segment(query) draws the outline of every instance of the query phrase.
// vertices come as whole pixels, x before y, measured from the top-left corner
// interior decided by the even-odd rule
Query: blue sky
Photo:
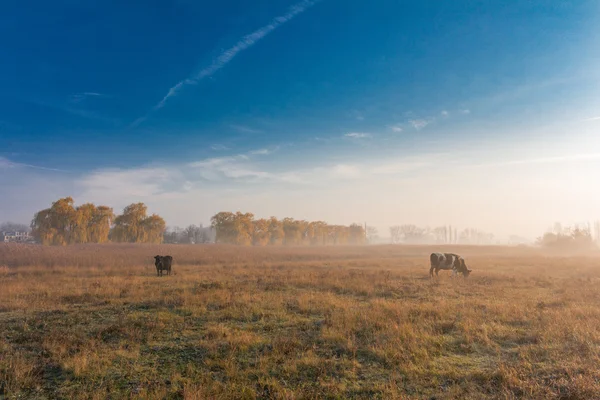
[[[0,220],[27,222],[35,212],[60,196],[73,195],[78,203],[92,201],[120,208],[133,201],[144,201],[171,225],[204,222],[221,209],[248,210],[258,214],[327,220],[333,222],[371,221],[381,229],[399,223],[470,225],[505,234],[525,232],[532,235],[558,219],[568,223],[600,217],[593,204],[600,204],[600,194],[585,183],[590,171],[600,167],[600,103],[598,95],[600,71],[599,6],[596,1],[520,1],[516,2],[305,0],[196,2],[180,0],[169,2],[3,2],[0,9],[0,182],[5,193],[0,203]],[[562,197],[547,202],[558,191]]]

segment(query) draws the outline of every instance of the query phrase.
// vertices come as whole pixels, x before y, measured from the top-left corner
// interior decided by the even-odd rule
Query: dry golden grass
[[[112,399],[124,398],[171,399],[258,398],[303,399],[348,398],[441,399],[532,398],[588,399],[600,397],[600,258],[593,256],[547,256],[539,251],[525,248],[457,247],[450,249],[465,256],[473,274],[467,279],[452,279],[446,270],[433,282],[428,277],[428,254],[439,247],[412,246],[253,248],[213,245],[200,246],[162,245],[93,245],[62,248],[0,245],[0,398],[27,398]],[[158,254],[174,256],[173,276],[157,278],[152,256]]]

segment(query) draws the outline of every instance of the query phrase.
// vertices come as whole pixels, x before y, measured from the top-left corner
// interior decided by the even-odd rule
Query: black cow
[[[433,277],[434,270],[437,277],[439,270],[452,270],[452,276],[458,273],[462,273],[465,278],[468,277],[472,270],[468,269],[463,258],[461,256],[451,253],[432,253],[430,256],[430,261],[431,265],[430,270],[430,276]]]
[[[158,255],[154,257],[155,259],[155,264],[157,271],[157,276],[162,276],[163,272],[164,271],[162,270],[167,271],[167,275],[170,275],[171,271],[172,261],[173,258],[169,255],[165,256],[163,256]]]

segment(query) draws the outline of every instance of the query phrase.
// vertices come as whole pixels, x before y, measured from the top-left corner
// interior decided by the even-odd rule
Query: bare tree
[[[401,230],[400,226],[396,225],[390,227],[390,233],[392,244],[396,244],[400,242],[401,238],[401,233],[400,235]]]
[[[421,228],[411,224],[408,224],[400,226],[400,235],[401,239],[405,242],[413,243],[417,243],[421,242],[426,238],[427,230],[426,228]]]
[[[378,231],[375,227],[371,226],[367,226],[366,232],[367,242],[370,243],[379,238],[378,235]]]

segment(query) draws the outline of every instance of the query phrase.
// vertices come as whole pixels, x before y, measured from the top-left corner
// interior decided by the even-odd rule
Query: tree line
[[[210,227],[191,225],[184,229],[176,228],[167,231],[165,221],[157,214],[148,215],[145,203],[133,203],[123,209],[122,215],[115,215],[111,207],[89,203],[75,207],[71,196],[54,201],[50,207],[36,213],[30,225],[32,236],[40,243],[46,245],[60,245],[114,242],[141,243],[203,243],[212,242],[254,246],[301,245],[334,245],[370,243],[377,239],[377,229],[354,223],[349,225],[331,225],[322,221],[309,221],[290,218],[279,219],[275,217],[256,219],[252,213],[232,212],[219,212],[212,217]],[[469,228],[459,231],[451,226],[443,226],[432,228],[407,224],[390,227],[391,243],[448,244],[492,244],[495,235]],[[583,247],[594,246],[596,241],[591,232],[591,226],[583,227],[576,226],[563,228],[559,223],[537,240],[536,244],[545,247]],[[27,227],[19,224],[5,223],[0,225],[1,229],[24,231]],[[595,224],[596,238],[600,237],[600,221]]]
[[[321,221],[314,221],[298,220],[291,218],[278,219],[275,217],[255,219],[253,213],[231,212],[220,212],[211,217],[211,225],[215,230],[216,236],[215,241],[219,243],[225,243],[241,245],[265,246],[270,245],[326,245],[365,244],[367,239],[363,226],[355,223],[348,226],[340,225],[331,225]]]
[[[51,207],[40,211],[35,214],[31,224],[32,234],[37,241],[44,245],[61,245],[114,242],[143,243],[161,243],[163,239],[163,233],[165,229],[165,221],[157,214],[147,215],[147,206],[142,203],[135,203],[125,207],[121,215],[115,215],[112,208],[105,206],[97,206],[92,203],[88,203],[75,207],[73,198],[67,197],[53,202]]]
[[[473,228],[469,228],[459,231],[451,226],[441,226],[433,228],[416,226],[411,224],[397,225],[390,227],[390,236],[392,243],[431,244],[492,244],[494,239],[494,235]]]
[[[598,235],[594,241],[590,226],[569,226],[563,227],[560,223],[556,223],[553,228],[549,229],[540,237],[536,241],[536,245],[543,247],[567,250],[584,250],[597,249],[598,243]]]
[[[181,228],[177,226],[171,227],[167,227],[164,233],[164,243],[173,244],[200,244],[215,242],[215,234],[214,230],[211,226],[205,227],[201,224],[198,225],[192,224],[185,228]]]

